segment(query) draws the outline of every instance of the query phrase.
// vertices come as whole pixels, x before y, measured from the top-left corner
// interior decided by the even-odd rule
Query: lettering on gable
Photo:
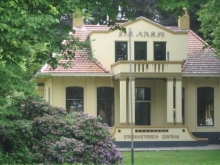
[[[133,37],[133,33],[136,37],[164,37],[165,35],[165,33],[164,32],[160,32],[152,31],[151,32],[147,31],[143,31],[137,32],[135,35],[132,31],[130,32],[132,37]],[[123,32],[124,31],[119,31],[119,37],[126,36],[128,36],[128,34]]]

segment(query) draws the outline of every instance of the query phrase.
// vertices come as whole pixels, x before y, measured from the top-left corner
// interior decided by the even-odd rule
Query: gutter
[[[209,74],[211,73],[199,74],[189,74],[185,73],[187,74],[182,73],[182,77],[220,77],[220,73],[215,73]]]
[[[60,77],[112,77],[112,74],[110,73],[68,73],[70,72],[64,73],[66,72],[62,73],[54,72],[55,73],[47,72],[49,73],[45,72],[43,73],[36,73],[36,75],[45,75],[45,74],[49,75],[53,77],[57,76]]]

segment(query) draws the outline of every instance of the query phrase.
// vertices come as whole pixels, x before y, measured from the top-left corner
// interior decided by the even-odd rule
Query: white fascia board
[[[211,73],[199,74],[184,74],[183,72],[182,77],[220,77],[220,73],[213,73],[209,74]]]
[[[46,74],[53,76],[66,77],[112,77],[112,74],[110,73],[55,73],[46,72],[42,73],[37,73],[37,75]]]

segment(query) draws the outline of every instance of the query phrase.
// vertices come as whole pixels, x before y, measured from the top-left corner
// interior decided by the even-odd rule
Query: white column
[[[129,93],[129,98],[128,102],[129,110],[129,116],[128,114],[129,118],[129,123],[131,123],[131,109],[132,111],[133,116],[132,120],[133,118],[133,123],[135,123],[135,79],[133,78],[131,82],[129,79],[129,85],[128,89]],[[132,83],[132,86],[130,90],[130,87],[130,83]],[[132,98],[132,107],[131,104],[131,96]]]
[[[175,106],[176,112],[176,122],[178,123],[182,123],[182,79],[180,78],[176,78],[175,87],[175,98],[176,104],[175,102],[176,108]]]
[[[120,100],[119,105],[120,103],[120,123],[126,123],[127,114],[126,111],[127,113],[126,102],[126,98],[127,94],[126,93],[126,78],[120,78]]]
[[[169,78],[171,77],[167,78],[167,123],[174,123],[173,108],[173,78]]]

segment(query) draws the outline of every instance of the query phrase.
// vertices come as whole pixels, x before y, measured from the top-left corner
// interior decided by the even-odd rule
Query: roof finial
[[[118,8],[118,15],[116,17],[117,20],[120,20],[122,16],[121,11],[122,10],[120,6]]]
[[[184,7],[183,9],[185,13],[185,15],[188,15],[188,11],[187,8]]]
[[[109,23],[109,15],[107,13],[106,19],[108,25]]]
[[[119,5],[118,11],[121,11],[121,7]]]

